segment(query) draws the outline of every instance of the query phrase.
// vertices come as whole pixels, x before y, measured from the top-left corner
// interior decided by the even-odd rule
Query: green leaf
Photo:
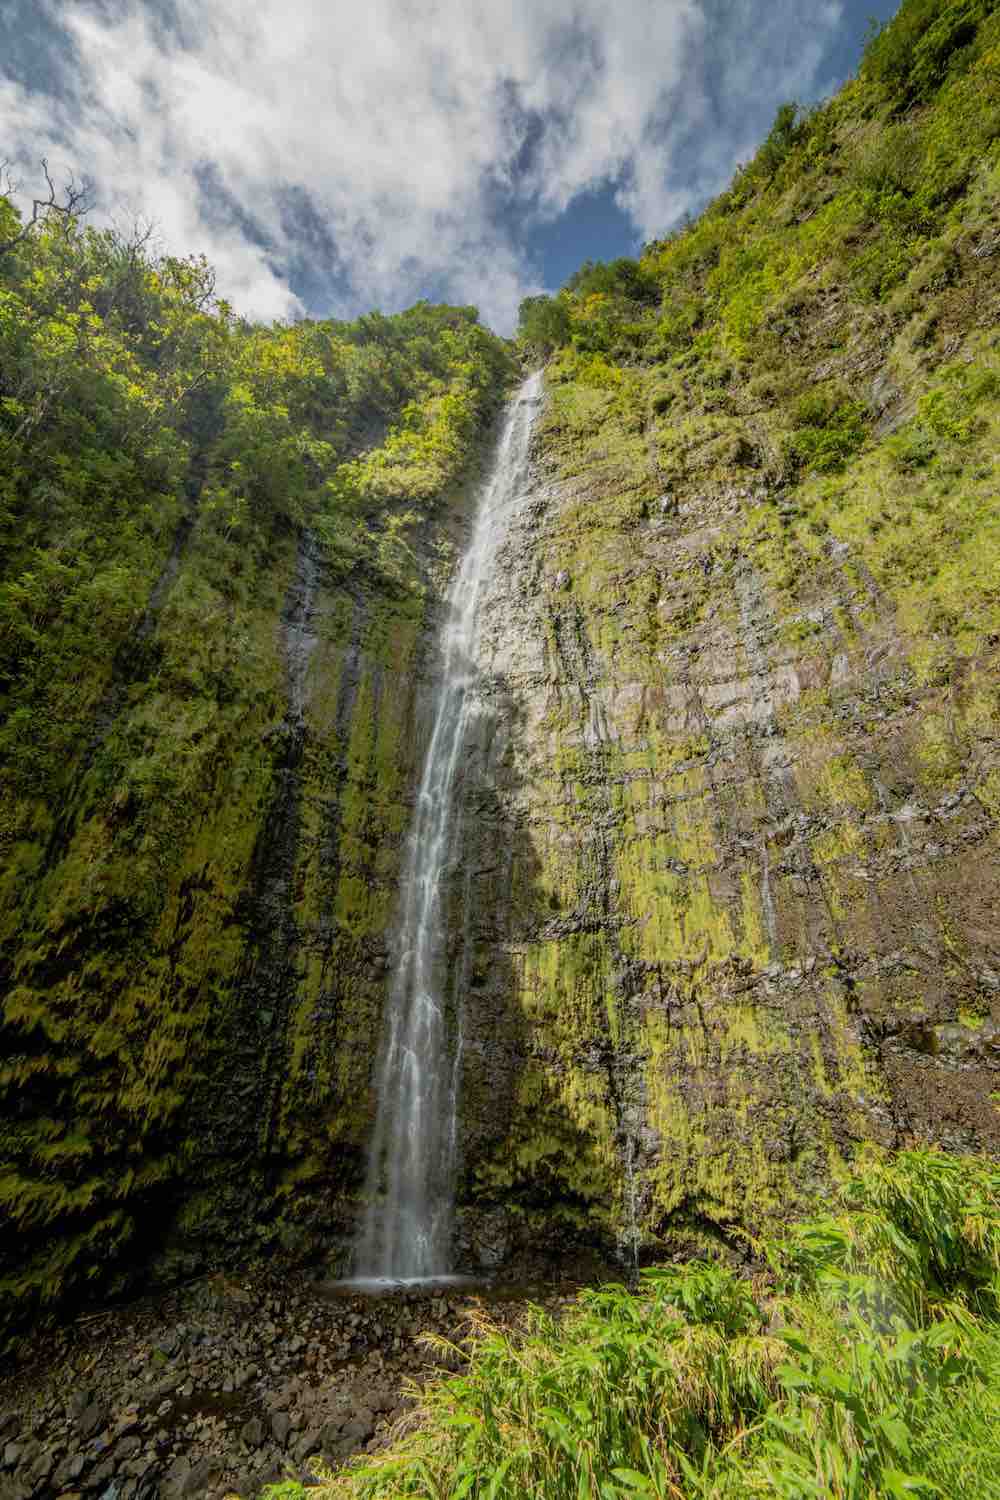
[[[496,1500],[496,1496],[500,1493],[500,1488],[508,1470],[515,1459],[520,1453],[520,1449],[508,1455],[499,1468],[493,1474],[485,1494],[485,1500]]]
[[[807,1389],[813,1386],[813,1376],[794,1365],[785,1364],[778,1367],[775,1372],[776,1379],[785,1387],[791,1389]]]
[[[783,1330],[779,1335],[780,1340],[788,1345],[790,1349],[804,1356],[811,1358],[811,1350],[809,1344],[801,1335],[789,1330]]]
[[[893,1448],[904,1457],[908,1457],[911,1450],[911,1437],[910,1432],[905,1423],[897,1416],[882,1415],[875,1418],[875,1425],[885,1436]]]
[[[629,1488],[629,1492],[641,1495],[654,1495],[655,1491],[649,1478],[636,1471],[629,1468],[614,1467],[611,1472],[614,1478],[620,1481]]]
[[[925,1477],[907,1474],[895,1468],[887,1468],[882,1471],[881,1484],[887,1494],[897,1500],[912,1500],[913,1496],[928,1495],[938,1495],[942,1493],[939,1487]]]

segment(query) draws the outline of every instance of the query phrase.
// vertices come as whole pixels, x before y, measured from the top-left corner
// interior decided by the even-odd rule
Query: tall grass
[[[981,1161],[913,1150],[861,1173],[846,1185],[834,1212],[794,1227],[783,1240],[765,1246],[769,1271],[753,1284],[725,1266],[698,1263],[646,1272],[637,1293],[617,1286],[584,1292],[564,1318],[535,1308],[517,1335],[501,1329],[482,1311],[467,1373],[435,1384],[424,1396],[419,1426],[392,1451],[363,1461],[311,1494],[334,1500],[411,1496],[437,1500],[738,1500],[869,1500],[877,1496],[1000,1500],[1000,1170]]]

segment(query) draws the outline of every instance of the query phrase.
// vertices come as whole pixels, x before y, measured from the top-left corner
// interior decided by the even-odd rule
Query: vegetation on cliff
[[[719,1263],[694,1262],[647,1271],[635,1292],[614,1286],[584,1292],[561,1319],[537,1310],[518,1335],[500,1330],[484,1315],[467,1371],[423,1394],[420,1426],[395,1448],[310,1491],[289,1483],[264,1492],[275,1500],[396,1497],[509,1500],[748,1500],[861,1500],[1000,1495],[1000,1171],[974,1159],[907,1151],[890,1166],[871,1166],[848,1182],[827,1214],[795,1224],[783,1237],[764,1244],[756,1275],[744,1280]]]
[[[511,1203],[536,1236],[552,1221],[637,1242],[651,1258],[668,1246],[719,1244],[803,1205],[865,1140],[891,1147],[922,1139],[966,1151],[999,1147],[996,881],[1000,878],[1000,530],[1000,12],[990,0],[906,0],[841,93],[810,112],[784,106],[766,143],[701,217],[629,260],[585,266],[556,297],[525,302],[520,340],[529,357],[549,356],[540,438],[547,510],[529,537],[533,569],[509,590],[521,634],[545,638],[521,709],[542,751],[523,750],[509,802],[536,835],[511,883],[520,901],[505,937],[517,951],[515,1011],[529,1019],[510,1121],[478,1154],[463,1189],[473,1204]]]
[[[444,501],[471,469],[511,368],[506,347],[477,323],[474,309],[421,304],[398,316],[254,328],[216,297],[206,263],[156,255],[141,231],[128,238],[52,212],[22,235],[10,200],[0,198],[0,978],[4,995],[0,1071],[0,1315],[26,1316],[72,1289],[113,1287],[127,1253],[136,1270],[177,1225],[213,1227],[217,1243],[261,1220],[275,1236],[288,1186],[326,1168],[331,1118],[347,1111],[360,1147],[366,1120],[365,1070],[377,1019],[356,995],[362,1058],[356,1080],[343,1032],[312,1051],[304,1022],[317,1006],[336,1004],[337,974],[360,959],[358,927],[383,932],[410,750],[402,731],[412,690],[382,693],[387,674],[411,671],[430,577],[445,555]],[[302,974],[294,939],[322,914],[312,967]],[[312,657],[326,668],[317,694],[308,673]]]
[[[996,1090],[1000,587],[1000,237],[1000,14],[988,0],[907,0],[843,92],[813,112],[784,106],[763,149],[700,219],[630,260],[584,266],[558,296],[525,304],[521,351],[550,358],[538,453],[541,482],[506,559],[490,627],[499,662],[488,787],[465,822],[469,920],[460,1232],[470,1260],[569,1237],[658,1258],[666,1247],[716,1248],[810,1203],[863,1144],[936,1140],[964,1152],[1000,1143]],[[117,1291],[146,1274],[177,1275],[266,1244],[326,1243],[349,1232],[370,1106],[401,844],[409,820],[424,632],[459,529],[461,489],[510,373],[510,352],[464,309],[420,306],[398,317],[253,329],[215,298],[209,268],[54,214],[21,237],[11,203],[0,199],[0,975],[4,996],[0,1098],[1,1299],[24,1320],[61,1297]]]

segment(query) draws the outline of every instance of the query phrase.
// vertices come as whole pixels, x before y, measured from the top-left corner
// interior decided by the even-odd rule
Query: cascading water
[[[477,712],[476,684],[481,598],[512,512],[524,496],[530,439],[541,390],[541,374],[527,378],[508,408],[491,473],[483,483],[470,544],[450,588],[441,639],[442,672],[433,725],[404,859],[398,939],[378,1079],[377,1119],[369,1159],[366,1214],[356,1256],[357,1277],[396,1280],[429,1280],[449,1272],[456,1150],[456,1116],[462,996],[458,997],[456,1024],[449,1026],[445,1008],[446,927],[444,901],[446,879],[456,840],[455,785],[471,722]]]

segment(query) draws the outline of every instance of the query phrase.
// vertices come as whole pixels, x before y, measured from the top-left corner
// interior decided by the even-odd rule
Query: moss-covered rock
[[[398,859],[414,770],[413,720],[423,684],[427,621],[511,363],[503,344],[477,325],[473,310],[419,307],[397,318],[269,331],[232,327],[225,307],[205,313],[200,282],[175,299],[176,266],[146,263],[129,322],[112,305],[93,321],[94,342],[61,345],[67,375],[81,380],[94,357],[88,409],[43,411],[22,456],[19,411],[5,407],[7,552],[0,590],[0,653],[2,657],[0,959],[3,987],[0,1150],[0,1207],[10,1231],[0,1247],[0,1326],[20,1323],[64,1299],[100,1295],[252,1251],[275,1240],[302,1247],[348,1226],[371,1109],[369,1075],[378,1035]],[[29,240],[19,261],[3,263],[7,348],[22,387],[37,376],[28,342],[44,317],[76,327],[60,266],[89,267],[102,291],[116,264],[113,241],[68,227]],[[136,349],[135,321],[153,339],[155,316],[171,318],[211,370],[212,396],[170,409],[160,387],[180,377],[172,351]],[[117,383],[122,364],[130,369],[129,408]]]
[[[882,62],[913,21],[908,5],[842,94],[769,145],[699,222],[645,251],[634,276],[579,277],[562,292],[563,346],[550,363],[538,456],[538,496],[496,584],[494,647],[513,725],[507,756],[491,763],[499,811],[471,860],[507,843],[512,904],[494,910],[477,963],[492,980],[515,1101],[484,1127],[493,1076],[478,1066],[465,1093],[471,1148],[462,1191],[471,1206],[509,1204],[533,1223],[562,1203],[587,1233],[657,1247],[679,1234],[708,1240],[752,1233],[819,1190],[859,1146],[929,1138],[960,1149],[998,1149],[997,801],[1000,554],[996,532],[1000,422],[996,217],[1000,204],[999,18],[982,6],[965,45],[903,123]],[[659,299],[634,294],[634,279],[657,282]],[[961,1022],[961,1013],[989,1016],[983,1035]]]
[[[654,1253],[669,1244],[738,1243],[822,1190],[859,1148],[931,1139],[961,1150],[997,1149],[1000,538],[997,531],[1000,421],[1000,23],[995,6],[965,4],[961,45],[909,0],[845,91],[806,118],[785,112],[763,151],[701,219],[631,262],[583,269],[550,309],[533,302],[527,346],[557,348],[549,364],[531,483],[486,592],[476,724],[462,759],[461,854],[451,870],[448,1011],[461,1031],[460,1255],[492,1265],[530,1245]],[[112,240],[52,228],[0,268],[3,387],[0,624],[0,971],[4,992],[0,1204],[15,1232],[0,1246],[0,1289],[14,1317],[279,1242],[291,1249],[344,1241],[356,1211],[391,948],[400,858],[434,693],[431,643],[482,447],[511,369],[508,352],[463,309],[416,308],[398,318],[255,331],[206,306],[196,266],[165,261],[125,288]],[[88,314],[68,267],[81,266],[102,290]]]

